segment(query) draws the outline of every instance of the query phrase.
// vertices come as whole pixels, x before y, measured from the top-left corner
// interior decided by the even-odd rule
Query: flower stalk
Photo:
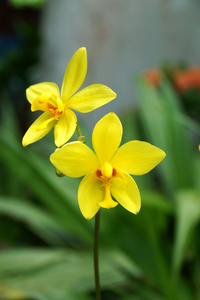
[[[82,136],[81,130],[79,125],[77,121],[77,123],[76,129],[78,136],[78,137]]]
[[[93,256],[94,274],[95,286],[96,300],[101,300],[100,282],[99,275],[99,260],[98,256],[99,248],[99,237],[100,219],[100,209],[95,216],[95,220],[94,237]],[[78,136],[78,141],[85,143],[86,140],[84,136],[82,136],[81,130],[79,125],[77,121],[77,125],[76,129]]]
[[[94,246],[93,250],[94,268],[95,285],[96,295],[96,300],[101,300],[100,282],[99,277],[99,263],[98,259],[99,241],[99,236],[100,218],[100,209],[95,216],[95,221],[94,238]]]

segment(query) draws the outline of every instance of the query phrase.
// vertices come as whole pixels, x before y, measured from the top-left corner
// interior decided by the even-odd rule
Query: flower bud
[[[83,143],[87,142],[86,141],[86,137],[84,136],[79,136],[77,140]]]
[[[61,177],[66,176],[64,174],[57,169],[54,171],[56,171],[56,175],[59,177]]]

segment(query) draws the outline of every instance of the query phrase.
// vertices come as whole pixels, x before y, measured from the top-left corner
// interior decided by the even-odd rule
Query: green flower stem
[[[77,125],[76,130],[79,137],[83,135],[82,134],[78,123],[77,121]]]
[[[99,236],[100,218],[100,209],[97,214],[95,216],[95,223],[94,240],[94,249],[93,247],[94,253],[93,251],[94,259],[94,272],[95,280],[96,296],[96,300],[101,300],[100,284],[99,277],[99,271],[98,256],[99,240]]]
[[[86,141],[86,139],[84,135],[83,137],[78,123],[77,121],[77,125],[76,129],[78,136],[78,141],[82,142],[83,143],[87,142]]]
[[[94,272],[95,284],[96,296],[96,300],[101,300],[100,282],[99,277],[99,269],[98,256],[99,240],[99,236],[100,218],[100,209],[95,216],[95,220],[94,239],[93,255],[94,265]],[[77,125],[76,129],[78,136],[78,140],[84,143],[86,142],[86,140],[84,136],[83,137],[78,123],[77,121]]]

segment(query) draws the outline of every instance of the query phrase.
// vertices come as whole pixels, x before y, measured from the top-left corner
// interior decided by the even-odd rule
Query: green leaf
[[[194,165],[195,167],[194,155],[192,147],[192,141],[188,131],[184,125],[179,123],[180,116],[183,112],[180,104],[175,94],[167,82],[164,82],[160,90],[155,89],[144,82],[139,80],[137,83],[140,95],[139,103],[142,122],[148,138],[155,145],[159,147],[166,152],[166,159],[157,167],[162,173],[162,179],[167,191],[173,193],[178,188],[192,188],[195,183]]]
[[[142,205],[146,206],[147,207],[154,208],[167,214],[173,214],[174,212],[174,207],[170,199],[165,196],[154,191],[148,190],[143,190],[141,191],[142,201]]]
[[[86,241],[91,242],[91,237],[90,232],[91,224],[85,220],[81,214],[78,206],[77,195],[78,185],[79,181],[69,178],[59,178],[55,175],[55,171],[49,160],[45,161],[45,159],[40,157],[31,150],[33,149],[24,149],[12,134],[12,133],[5,130],[2,130],[0,138],[0,161],[11,171],[10,176],[18,178],[23,184],[25,191],[24,195],[32,193],[42,205],[54,216],[55,220],[58,219],[60,223],[67,232],[75,234],[78,239],[83,239]]]
[[[75,295],[82,295],[87,292],[94,290],[94,284],[93,261],[91,252],[77,252],[68,250],[62,251],[39,249],[19,249],[17,250],[11,250],[0,253],[0,262],[1,268],[0,273],[1,281],[9,288],[24,292],[28,296],[40,300],[50,299],[54,300],[70,299],[69,295],[75,298]],[[139,268],[130,261],[122,252],[105,250],[100,250],[100,271],[101,285],[102,289],[120,285],[123,286],[127,280],[127,272],[138,278],[140,278],[142,274]],[[80,296],[82,300],[85,297]]]
[[[176,200],[176,206],[177,222],[176,227],[175,242],[173,254],[173,268],[174,276],[176,276],[180,270],[182,263],[184,259],[185,249],[190,236],[195,227],[200,219],[200,193],[194,190],[183,190],[177,193]]]
[[[44,212],[42,208],[28,202],[20,199],[7,197],[3,196],[0,196],[0,214],[6,215],[18,220],[24,223],[35,233],[45,241],[51,245],[65,245],[67,238],[67,233],[64,229],[60,222],[53,217],[45,212]]]
[[[17,275],[23,274],[39,270],[57,262],[59,262],[66,258],[66,254],[64,250],[56,250],[44,249],[36,248],[38,249],[31,248],[29,249],[18,249],[2,251],[0,253],[0,278],[11,278]]]

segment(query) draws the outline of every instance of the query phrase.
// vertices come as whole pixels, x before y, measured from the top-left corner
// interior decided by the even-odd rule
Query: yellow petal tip
[[[163,160],[166,156],[166,153],[162,150],[161,149],[162,153],[162,158]]]
[[[26,143],[23,137],[22,142],[22,146],[25,147],[28,145],[27,141]]]
[[[141,207],[140,205],[140,207],[135,213],[135,215],[138,215],[139,211],[140,213]]]
[[[87,52],[86,47],[81,47],[75,52],[81,52],[85,54],[87,54]]]

